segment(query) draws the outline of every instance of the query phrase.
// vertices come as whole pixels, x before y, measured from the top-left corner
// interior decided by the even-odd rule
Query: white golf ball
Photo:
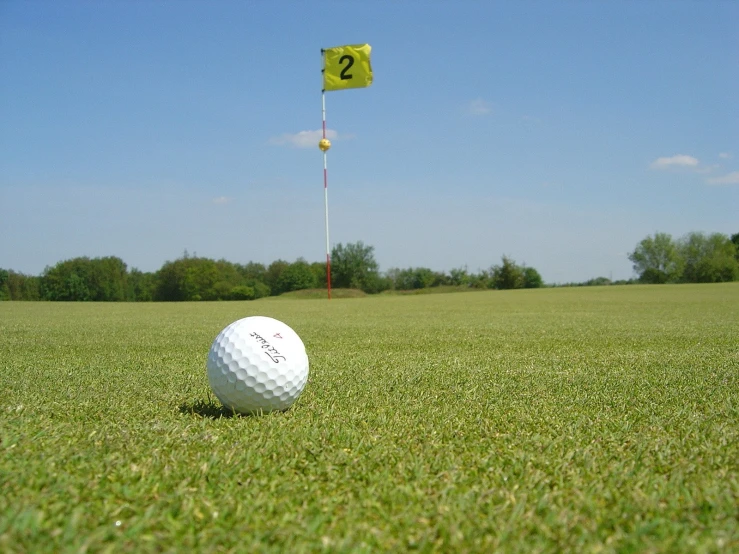
[[[252,316],[235,321],[222,330],[211,345],[206,365],[210,385],[216,396],[227,409],[247,414],[266,413],[276,410],[285,410],[290,407],[303,391],[308,378],[309,364],[304,344],[296,332],[283,322],[265,316]]]

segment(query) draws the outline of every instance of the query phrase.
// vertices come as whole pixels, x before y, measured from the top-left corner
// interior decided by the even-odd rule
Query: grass
[[[265,298],[264,300],[303,299],[314,299],[327,300],[327,290],[324,288],[320,289],[305,289],[284,293],[277,297]],[[332,291],[332,299],[359,298],[367,297],[366,293],[359,289],[334,288]]]
[[[445,294],[453,292],[478,292],[483,289],[472,289],[468,286],[457,286],[446,285],[410,290],[391,290],[383,291],[380,295],[414,295],[437,294]],[[284,293],[277,297],[273,297],[262,299],[265,301],[269,300],[300,299],[314,299],[327,300],[327,292],[324,287],[323,289],[305,289]],[[337,288],[333,288],[331,293],[332,299],[363,298],[369,296],[368,294],[359,289]]]
[[[0,552],[493,552],[739,552],[739,284],[720,285],[639,286],[376,297],[315,302],[293,299],[239,303],[125,304],[0,303]],[[210,395],[204,364],[211,341],[231,321],[257,313],[287,321],[304,339],[311,361],[311,375],[304,393],[290,411],[259,417],[232,417]]]
[[[478,292],[485,289],[475,289],[465,285],[439,285],[441,286],[426,287],[426,288],[407,290],[387,290],[382,292],[381,295],[413,295],[436,294],[445,294],[455,292]]]

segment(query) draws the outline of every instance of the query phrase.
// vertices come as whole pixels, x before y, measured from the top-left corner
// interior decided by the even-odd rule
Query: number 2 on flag
[[[323,79],[324,91],[338,90],[367,87],[372,84],[373,78],[370,60],[371,48],[369,44],[360,44],[335,47],[322,50],[324,57]]]

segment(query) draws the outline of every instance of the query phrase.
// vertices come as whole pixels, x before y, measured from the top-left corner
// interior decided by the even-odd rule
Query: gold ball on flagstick
[[[318,145],[320,150],[325,153],[325,152],[329,150],[331,146],[331,142],[327,139],[323,138],[319,141]]]

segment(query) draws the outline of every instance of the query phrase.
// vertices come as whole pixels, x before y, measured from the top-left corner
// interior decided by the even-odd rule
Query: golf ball
[[[304,345],[297,333],[283,322],[264,316],[252,316],[235,321],[222,330],[211,345],[206,364],[209,382],[216,396],[227,409],[247,414],[266,413],[276,410],[285,410],[290,407],[303,391],[308,378],[309,364]]]

